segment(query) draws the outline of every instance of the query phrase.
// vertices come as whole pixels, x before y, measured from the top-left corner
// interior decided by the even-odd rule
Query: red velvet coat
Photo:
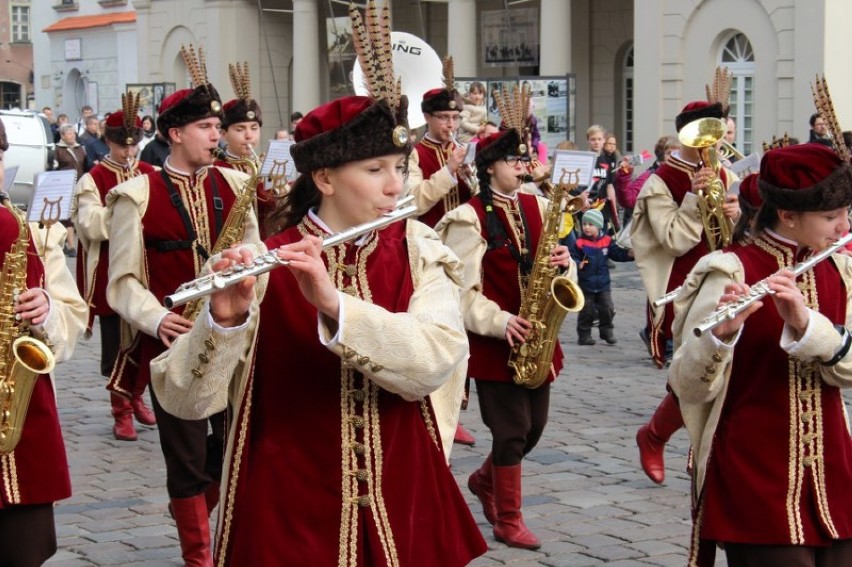
[[[675,258],[666,289],[667,293],[682,285],[689,273],[701,257],[710,252],[706,235],[702,234],[701,241],[680,257]],[[691,191],[693,172],[666,162],[655,171],[656,175],[661,178],[669,190],[674,201],[679,205],[683,202],[684,197]],[[661,367],[664,361],[665,343],[672,338],[672,323],[674,318],[673,303],[665,305],[665,314],[659,326],[652,325],[652,337],[654,358]],[[723,183],[727,187],[727,175],[725,169],[720,169],[719,176]]]
[[[106,297],[106,288],[108,280],[109,252],[109,241],[103,241],[100,246],[99,255],[93,281],[86,283],[86,252],[81,242],[78,242],[78,251],[76,263],[76,277],[78,289],[89,306],[89,320],[86,328],[91,330],[95,316],[106,316],[115,314],[108,304]],[[126,169],[109,158],[105,158],[89,172],[98,190],[101,201],[101,205],[106,206],[105,198],[107,193],[114,187],[123,182],[138,175],[144,175],[155,171],[154,167],[147,163],[136,160],[131,168]]]
[[[511,255],[508,246],[486,251],[482,261],[482,293],[509,313],[518,314],[522,299],[521,275],[519,262]],[[517,203],[523,211],[530,234],[523,234],[523,224],[518,216],[518,209],[511,200],[494,195],[494,210],[502,222],[506,234],[512,239],[517,250],[528,249],[530,258],[534,259],[542,230],[542,216],[536,195],[517,193]],[[510,348],[505,338],[488,337],[468,332],[471,352],[467,375],[478,380],[512,382],[513,372],[509,366]],[[486,217],[484,206],[479,196],[475,196],[467,203],[474,208],[482,228],[481,237],[487,240]],[[563,354],[558,342],[554,350],[552,366],[548,381],[552,383],[562,368]]]
[[[156,250],[155,243],[159,241],[183,241],[189,238],[178,210],[172,203],[162,173],[158,171],[148,174],[148,206],[142,219],[143,235],[145,242],[145,263],[148,276],[148,288],[161,304],[165,296],[173,293],[180,285],[197,278],[196,266],[201,266],[205,261],[194,248],[166,251]],[[143,392],[150,379],[149,362],[166,350],[165,346],[159,338],[140,332],[138,348],[121,352],[107,386],[109,390],[126,395]],[[207,213],[206,223],[209,228],[209,239],[208,254],[215,244],[218,234],[216,227],[211,176],[215,175],[219,195],[223,202],[222,223],[226,220],[235,200],[235,194],[228,182],[214,167],[203,169],[194,179],[166,168],[176,190],[185,197],[192,184],[203,183]],[[190,212],[195,231],[199,232],[199,220]],[[183,313],[184,305],[171,310],[176,313]]]
[[[234,419],[236,443],[229,469],[231,490],[223,503],[223,520],[220,525],[218,561],[234,565],[398,566],[463,566],[485,550],[485,545],[443,457],[431,406],[427,400],[411,402],[380,388],[344,363],[318,341],[316,309],[304,299],[293,276],[287,269],[271,271],[260,314],[254,370]],[[329,271],[338,288],[394,312],[405,312],[414,289],[405,240],[405,223],[395,223],[359,246],[349,243],[324,252],[325,263],[356,268]],[[304,230],[321,235],[321,230],[309,220],[266,241],[269,248],[300,240]]]
[[[852,539],[852,447],[841,390],[826,383],[779,347],[783,323],[771,299],[748,318],[734,351],[731,376],[720,419],[714,435],[697,522],[703,539],[763,544],[826,545],[831,539]],[[835,324],[845,324],[848,294],[835,264],[830,259],[820,263],[798,279],[807,305],[825,315]],[[745,267],[745,282],[751,284],[798,260],[793,247],[764,234],[756,242],[733,250]]]
[[[428,179],[445,165],[448,160],[452,144],[443,149],[440,144],[425,138],[413,147],[418,154],[420,167],[424,179]],[[465,181],[459,179],[458,184],[450,190],[449,194],[445,196],[428,211],[419,217],[420,221],[432,228],[443,218],[444,214],[453,208],[470,200],[471,192]]]
[[[0,456],[0,509],[19,504],[28,505],[51,503],[72,496],[67,460],[57,410],[54,390],[49,375],[41,375],[37,377],[27,412],[20,441],[11,453]],[[18,225],[7,208],[0,206],[0,264],[5,260],[5,256],[18,236]],[[44,287],[44,267],[30,237],[27,266],[27,287]]]

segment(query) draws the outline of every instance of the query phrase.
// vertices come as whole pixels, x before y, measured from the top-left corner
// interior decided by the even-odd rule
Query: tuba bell
[[[718,174],[721,166],[715,145],[725,136],[727,126],[721,119],[706,117],[688,123],[679,132],[678,137],[681,144],[698,150],[701,156],[700,167],[709,167],[714,173],[706,189],[698,191],[699,210],[710,252],[730,244],[733,232],[733,222],[725,216],[723,208],[727,192],[724,184]]]

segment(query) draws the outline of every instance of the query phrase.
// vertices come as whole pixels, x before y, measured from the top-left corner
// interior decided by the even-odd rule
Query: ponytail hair
[[[311,173],[307,172],[299,177],[293,184],[289,193],[283,198],[279,200],[276,208],[267,218],[265,222],[267,234],[272,235],[297,225],[307,214],[310,209],[319,206],[321,201],[321,194],[313,180]]]

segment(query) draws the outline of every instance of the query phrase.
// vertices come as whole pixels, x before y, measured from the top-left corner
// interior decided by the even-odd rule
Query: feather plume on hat
[[[821,77],[817,74],[815,84],[811,85],[812,91],[817,112],[825,121],[830,136],[834,144],[834,150],[843,162],[850,162],[850,149],[846,146],[833,104],[826,80],[824,75]]]
[[[352,24],[352,34],[354,47],[364,76],[369,95],[377,101],[384,100],[398,117],[401,104],[401,81],[394,75],[390,32],[391,27],[389,6],[385,4],[379,10],[375,0],[368,0],[364,19],[354,4],[350,4],[349,13]]]
[[[733,74],[726,67],[722,68],[717,66],[714,75],[714,79],[712,85],[705,85],[707,100],[712,104],[720,103],[724,114],[726,117],[730,109],[729,101]]]

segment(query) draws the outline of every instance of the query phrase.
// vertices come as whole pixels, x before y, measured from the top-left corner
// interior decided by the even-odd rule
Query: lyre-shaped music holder
[[[286,187],[288,182],[287,171],[287,165],[289,161],[288,159],[280,160],[274,159],[268,175],[271,185],[271,190],[276,196],[281,197],[287,193]]]
[[[43,200],[43,206],[39,218],[39,228],[46,228],[41,255],[43,259],[47,248],[49,232],[53,225],[58,222],[61,217],[61,202],[64,196],[60,196],[57,200],[52,201],[45,197]]]

